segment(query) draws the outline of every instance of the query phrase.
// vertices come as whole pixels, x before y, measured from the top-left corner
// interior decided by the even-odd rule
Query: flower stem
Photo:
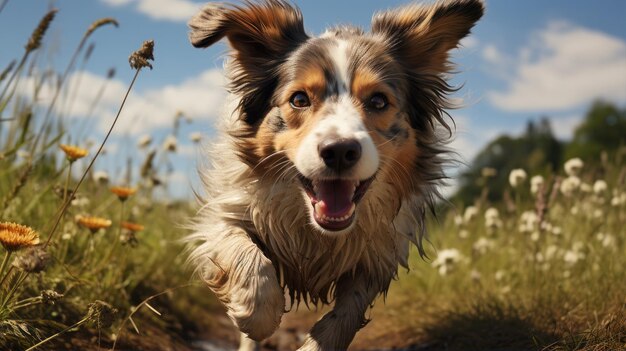
[[[25,350],[25,351],[29,351],[33,350],[47,342],[48,342],[53,339],[68,331],[81,325],[86,322],[89,318],[90,317],[86,317],[74,324],[49,337],[45,339]]]
[[[5,281],[10,275],[14,267],[12,266],[10,266],[7,272],[4,276],[0,281],[0,290]]]
[[[72,193],[76,193],[78,189],[85,179],[88,173],[91,169],[97,158],[103,149],[105,144],[110,136],[115,125],[119,117],[132,88],[138,76],[141,69],[137,69],[123,99],[119,109],[114,120],[111,125],[105,137],[96,153],[92,159],[88,166],[83,173],[80,179],[73,189]],[[46,242],[43,246],[45,248],[48,246],[58,227],[60,223],[62,217],[67,210],[69,206],[70,201],[65,201],[59,211],[54,224],[49,233],[48,238]]]
[[[2,279],[0,283],[0,288],[4,281],[6,277],[7,276],[3,276],[4,271],[9,261],[11,254],[11,252],[7,250],[5,254],[4,258],[1,264],[0,265],[0,277],[2,277]],[[8,271],[7,274],[8,276]]]
[[[41,297],[36,297],[36,299],[30,301],[24,302],[19,302],[12,306],[11,310],[14,311],[18,309],[28,307],[34,305],[41,304],[42,302]]]
[[[71,161],[69,161],[68,173],[67,174],[64,190],[63,197],[63,204],[67,200],[69,188],[69,186],[71,175],[71,171],[73,162]]]
[[[3,310],[7,305],[10,300],[19,287],[28,276],[29,275],[28,273],[24,273],[24,274],[19,275],[13,286],[11,288],[5,297],[2,301],[2,303],[0,306],[0,310]]]

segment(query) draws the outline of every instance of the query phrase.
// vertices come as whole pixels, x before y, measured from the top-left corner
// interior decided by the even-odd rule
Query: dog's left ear
[[[232,54],[233,62],[231,82],[231,90],[241,97],[240,104],[243,120],[251,125],[256,124],[271,110],[271,101],[278,79],[279,68],[291,52],[309,38],[304,29],[301,12],[284,0],[264,0],[257,2],[246,1],[241,5],[234,5],[215,3],[208,4],[195,16],[189,22],[190,32],[189,37],[193,46],[200,48],[207,47],[226,37],[233,50]]]
[[[411,70],[429,71],[429,73],[445,73],[449,68],[447,64],[448,51],[458,46],[459,41],[466,36],[477,21],[482,17],[484,11],[483,0],[452,0],[450,1],[440,1],[431,5],[413,5],[381,13],[375,15],[372,21],[372,33],[384,35],[389,42],[394,55]]]
[[[402,66],[408,79],[410,95],[407,102],[412,106],[408,110],[410,123],[413,128],[420,131],[432,131],[435,127],[435,119],[451,133],[451,129],[443,117],[447,114],[444,109],[450,107],[445,97],[455,90],[446,81],[442,75],[450,71],[452,67],[448,60],[450,50],[458,46],[460,40],[466,36],[477,21],[482,17],[484,11],[483,0],[449,0],[437,2],[431,5],[413,5],[375,15],[372,21],[372,34],[381,36],[386,41],[392,55]]]

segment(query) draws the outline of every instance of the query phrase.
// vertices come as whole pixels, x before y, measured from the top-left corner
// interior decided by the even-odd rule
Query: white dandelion
[[[512,187],[515,188],[519,186],[523,183],[524,183],[527,178],[527,172],[522,169],[514,169],[510,172],[509,177],[509,182]]]
[[[567,161],[566,161],[564,165],[564,169],[567,175],[570,176],[577,176],[584,165],[583,161],[579,158],[573,158]]]
[[[593,186],[593,190],[596,195],[600,195],[607,191],[608,187],[606,181],[602,180],[596,180]]]
[[[437,257],[432,263],[432,264],[438,271],[440,275],[444,276],[448,274],[454,270],[455,266],[461,262],[463,258],[460,252],[456,249],[445,249],[438,252]]]
[[[498,210],[495,208],[491,207],[485,211],[485,224],[487,228],[492,229],[498,228],[502,227],[502,220],[500,219]]]
[[[472,221],[478,214],[478,209],[474,206],[468,206],[465,210],[463,218],[465,223],[468,223]]]
[[[543,176],[539,175],[536,175],[531,178],[530,182],[531,188],[531,193],[533,194],[537,194],[542,187],[544,186],[544,181],[545,183]]]
[[[561,183],[560,188],[561,193],[567,197],[572,196],[579,187],[581,183],[580,178],[576,177],[578,176],[571,175],[563,180]]]
[[[486,253],[491,249],[495,246],[494,245],[493,241],[488,239],[484,237],[481,237],[474,243],[472,247],[473,251],[480,255],[484,255]]]
[[[93,180],[98,183],[103,184],[104,184],[108,183],[109,179],[109,176],[107,172],[103,171],[97,171],[93,173]]]

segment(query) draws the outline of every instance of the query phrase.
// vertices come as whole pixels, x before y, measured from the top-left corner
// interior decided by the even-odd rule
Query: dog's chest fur
[[[382,197],[375,199],[382,193],[392,191],[391,187],[379,184],[376,191],[369,194],[369,201],[364,201],[356,225],[356,229],[346,235],[335,237],[326,236],[315,230],[309,222],[308,214],[304,214],[303,195],[295,183],[276,185],[259,182],[252,185],[251,201],[248,213],[253,232],[265,253],[275,264],[281,281],[289,290],[292,300],[298,301],[303,298],[317,304],[318,299],[325,304],[329,302],[329,292],[340,277],[360,269],[368,273],[371,278],[378,280],[371,283],[386,289],[396,272],[399,263],[406,266],[409,244],[416,232],[415,226],[407,222],[409,216],[401,217],[393,223],[400,208],[400,199],[390,200],[387,195],[385,204]],[[399,228],[413,227],[404,233]]]

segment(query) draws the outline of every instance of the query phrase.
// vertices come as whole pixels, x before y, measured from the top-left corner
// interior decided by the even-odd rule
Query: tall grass
[[[53,10],[45,15],[29,40],[18,64],[12,64],[3,71],[0,83],[0,239],[4,259],[0,273],[0,349],[48,349],[51,343],[64,343],[63,334],[79,332],[99,336],[93,345],[110,345],[116,335],[110,326],[118,327],[137,313],[133,303],[157,311],[145,299],[169,288],[188,283],[186,278],[170,270],[180,265],[172,222],[188,213],[187,205],[174,203],[167,205],[152,201],[156,169],[149,172],[151,179],[138,180],[135,184],[107,184],[108,176],[92,172],[101,152],[122,112],[124,104],[141,69],[151,67],[153,42],[147,42],[128,59],[135,73],[108,132],[93,155],[87,155],[86,141],[72,137],[68,121],[61,123],[57,102],[64,92],[79,88],[66,86],[66,79],[91,34],[105,24],[118,24],[114,19],[107,18],[95,21],[86,31],[65,69],[56,82],[52,100],[45,106],[37,105],[37,94],[53,75],[23,68],[28,65],[36,66],[37,55],[30,55],[39,49],[57,10]],[[32,96],[23,96],[19,87],[25,79],[37,82]],[[61,145],[60,140],[74,140],[76,145]],[[82,169],[79,177],[71,170]]]

